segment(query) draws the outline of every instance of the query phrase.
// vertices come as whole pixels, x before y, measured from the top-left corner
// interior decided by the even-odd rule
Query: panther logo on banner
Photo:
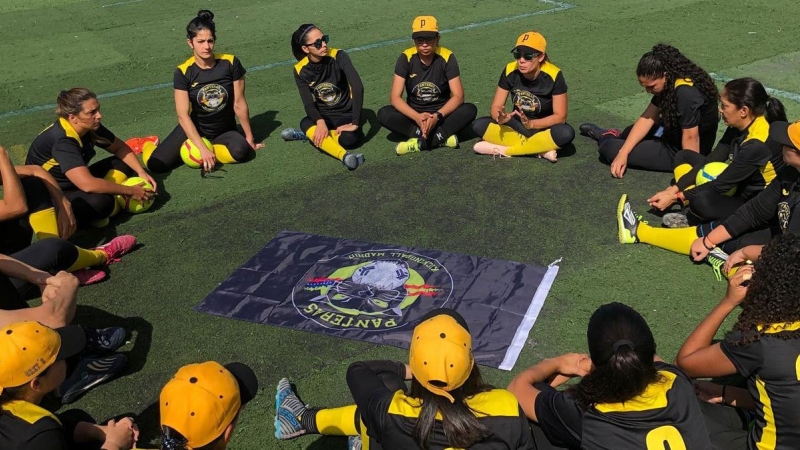
[[[435,259],[418,254],[395,249],[352,252],[318,261],[295,286],[292,293],[292,302],[298,313],[324,327],[345,330],[380,331],[397,328],[416,321],[431,309],[443,307],[450,299],[453,289],[453,280],[448,270]]]

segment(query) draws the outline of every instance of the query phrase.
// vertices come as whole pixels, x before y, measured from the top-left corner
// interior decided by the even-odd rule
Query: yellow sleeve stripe
[[[758,449],[775,449],[777,442],[775,415],[771,404],[771,400],[768,395],[765,382],[760,377],[756,377],[755,383],[759,396],[758,402],[761,403],[764,416],[765,425],[762,431],[760,439],[756,444]]]
[[[668,371],[657,371],[662,378],[662,381],[650,384],[642,394],[628,401],[620,403],[608,403],[595,405],[595,409],[603,413],[639,412],[662,408],[666,407],[668,402],[667,395],[668,391],[672,388],[678,375]]]
[[[218,59],[227,61],[233,65],[234,55],[230,54],[214,54],[215,59]]]
[[[403,53],[407,58],[408,61],[410,62],[412,58],[416,53],[417,55],[417,51],[416,47],[412,47],[405,50]]]
[[[683,78],[685,79],[677,79],[674,84],[675,89],[676,88],[680,86],[686,85],[687,86],[693,86],[694,84],[692,80],[687,78]]]
[[[752,140],[757,140],[761,142],[766,142],[768,138],[769,134],[769,124],[764,116],[758,116],[753,122],[748,129],[748,134],[742,143]]]
[[[42,163],[42,167],[44,170],[49,172],[52,168],[57,166],[59,165],[56,161],[55,159],[51,158],[43,164]]]
[[[43,418],[48,417],[54,420],[61,425],[60,420],[53,414],[37,405],[21,400],[13,400],[3,405],[1,409],[8,412],[12,415],[30,424],[34,424],[39,420]]]
[[[195,63],[195,59],[193,55],[183,63],[178,66],[178,67],[184,75],[185,75],[188,69],[191,65]]]
[[[446,62],[448,62],[452,54],[453,54],[452,51],[446,48],[442,47],[437,47],[436,54],[440,55],[445,61]]]
[[[518,67],[518,62],[514,61],[507,64],[505,70],[505,75],[508,76],[515,71]]]
[[[308,57],[306,56],[297,63],[294,66],[295,72],[299,75],[303,67],[305,67],[309,62]]]
[[[556,77],[561,72],[560,68],[553,64],[549,62],[545,61],[541,67],[541,71],[547,74],[555,81]]]
[[[340,50],[333,48],[332,48],[328,50],[328,56],[329,56],[335,60],[339,51]]]
[[[69,122],[65,118],[60,118],[59,121],[60,125],[64,131],[66,136],[73,139],[77,141],[80,146],[83,146],[82,141],[80,137]]]

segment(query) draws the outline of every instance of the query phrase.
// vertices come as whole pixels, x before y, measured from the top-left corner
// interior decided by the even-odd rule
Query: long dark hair
[[[627,401],[639,395],[651,384],[659,380],[660,376],[654,366],[653,359],[656,353],[656,345],[651,330],[642,316],[629,306],[619,303],[611,303],[602,306],[595,311],[590,320],[587,332],[590,354],[594,367],[591,373],[584,377],[573,389],[580,406],[586,410],[600,403],[615,403]]]
[[[466,402],[467,399],[479,393],[491,390],[492,387],[484,383],[477,365],[474,365],[468,378],[462,386],[450,392],[455,400],[452,404],[447,398],[432,393],[416,380],[412,379],[410,391],[410,396],[420,401],[421,405],[421,410],[413,431],[413,436],[418,446],[423,449],[428,449],[430,436],[435,426],[437,412],[441,413],[444,432],[451,447],[460,448],[468,448],[481,441],[491,435],[491,431],[476,417],[473,411]]]
[[[204,30],[209,30],[216,41],[214,14],[209,10],[199,10],[196,17],[189,22],[186,28],[187,33],[187,37],[190,41],[196,36],[199,31]]]
[[[708,102],[716,102],[719,94],[716,85],[708,73],[685,56],[675,47],[665,44],[658,44],[653,47],[651,51],[644,54],[639,61],[636,71],[637,76],[652,79],[660,78],[666,76],[664,90],[660,95],[662,99],[660,106],[661,118],[666,128],[678,128],[677,109],[677,99],[675,93],[675,82],[679,79],[690,79],[695,87],[706,97]]]
[[[789,233],[778,236],[769,244],[763,248],[760,258],[754,263],[754,271],[742,307],[742,311],[732,329],[742,332],[742,340],[731,342],[735,345],[748,345],[759,340],[767,330],[759,330],[760,327],[776,324],[779,330],[781,325],[800,321],[800,269],[800,236]],[[800,330],[774,333],[770,336],[780,339],[800,339]]]
[[[319,28],[315,25],[310,23],[300,25],[296,31],[292,34],[291,41],[291,49],[294,57],[299,61],[306,57],[307,53],[303,51],[302,47],[306,44],[305,40],[307,35],[313,30]]]
[[[784,106],[779,100],[769,95],[763,85],[758,81],[752,78],[747,77],[732,80],[725,84],[722,95],[731,103],[740,109],[746,105],[755,117],[764,115],[766,120],[771,123],[775,121],[787,121],[787,118]]]

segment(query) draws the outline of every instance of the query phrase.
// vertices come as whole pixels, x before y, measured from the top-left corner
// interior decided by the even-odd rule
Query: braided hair
[[[636,70],[637,76],[652,79],[666,77],[664,89],[661,95],[660,112],[663,123],[666,128],[674,129],[678,128],[677,107],[677,100],[675,90],[675,82],[680,79],[690,79],[695,87],[711,102],[716,102],[719,95],[718,90],[713,80],[707,72],[686,57],[675,47],[665,44],[658,44],[653,47],[651,51],[646,53],[641,57]]]

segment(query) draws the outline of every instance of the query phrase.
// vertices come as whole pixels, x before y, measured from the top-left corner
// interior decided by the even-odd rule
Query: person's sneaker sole
[[[629,231],[625,226],[624,212],[627,202],[628,204],[627,194],[622,194],[619,201],[617,209],[618,235],[619,242],[622,244],[628,244],[636,242],[636,238],[632,234],[629,238],[627,235],[631,233]]]
[[[105,370],[109,371],[105,374],[97,378],[79,389],[61,395],[61,400],[62,404],[68,404],[73,402],[89,390],[96,386],[105,382],[115,377],[127,363],[127,358],[121,354],[113,354],[115,355],[95,359],[87,365],[87,368],[97,363],[96,369]],[[99,361],[105,361],[100,364]],[[115,370],[110,369],[115,368]]]
[[[282,406],[283,401],[290,395],[296,395],[288,379],[284,378],[279,381],[276,391],[275,409],[276,413],[274,423],[275,431],[274,436],[281,440],[289,440],[306,434],[306,430],[302,426],[298,419],[289,409]],[[291,428],[290,433],[283,433],[284,428]]]

